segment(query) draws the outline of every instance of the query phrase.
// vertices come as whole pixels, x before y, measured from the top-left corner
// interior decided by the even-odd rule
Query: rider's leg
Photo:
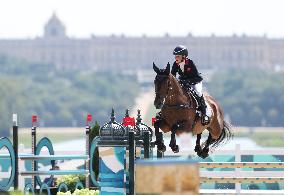
[[[201,119],[202,126],[203,125],[208,125],[210,121],[208,116],[206,114],[206,108],[207,108],[203,94],[200,98],[200,106],[201,116],[202,114]]]
[[[200,82],[195,85],[192,85],[193,89],[195,90],[198,97],[199,107],[199,109],[201,113],[201,121],[202,125],[208,125],[210,121],[209,122],[209,118],[206,114],[206,106],[207,108],[204,97],[202,93],[202,82]]]

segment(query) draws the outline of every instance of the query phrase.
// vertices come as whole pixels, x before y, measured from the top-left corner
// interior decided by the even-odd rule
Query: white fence
[[[279,171],[279,168],[284,168],[284,163],[280,162],[254,162],[249,163],[241,162],[241,156],[244,155],[284,155],[284,149],[282,148],[265,149],[257,150],[249,150],[241,149],[241,145],[237,144],[234,150],[216,150],[212,155],[235,155],[235,162],[231,163],[223,163],[219,162],[211,163],[200,163],[200,168],[205,167],[210,168],[214,167],[225,168],[223,167],[231,168],[235,168],[234,171],[210,171],[201,169],[200,174],[200,180],[203,181],[210,182],[208,178],[212,178],[211,182],[219,182],[228,183],[226,182],[236,183],[235,186],[236,186],[235,190],[213,190],[201,189],[200,192],[202,194],[280,194],[284,195],[284,189],[278,190],[241,190],[241,183],[263,183],[261,182],[269,183],[273,183],[277,182],[284,183],[284,171]],[[241,168],[275,168],[275,171],[253,171],[255,170],[245,171]]]

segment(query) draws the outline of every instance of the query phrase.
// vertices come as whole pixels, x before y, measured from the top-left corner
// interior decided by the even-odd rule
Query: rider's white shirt
[[[184,61],[180,63],[179,62],[180,69],[181,67],[182,72],[184,72],[184,68],[185,62]]]

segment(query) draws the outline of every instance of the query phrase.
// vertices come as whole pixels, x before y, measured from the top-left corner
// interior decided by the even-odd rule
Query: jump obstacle
[[[41,191],[44,189],[49,190],[48,184],[44,184],[40,182],[39,175],[56,175],[79,174],[83,174],[87,175],[85,186],[87,189],[91,181],[100,188],[102,194],[109,194],[109,189],[115,190],[120,188],[122,193],[131,194],[135,194],[135,185],[139,191],[139,186],[143,180],[139,178],[144,169],[138,168],[143,164],[143,160],[137,160],[137,148],[142,148],[140,158],[153,158],[153,144],[152,140],[153,132],[149,126],[141,123],[140,112],[138,112],[137,120],[135,125],[131,124],[126,120],[122,124],[116,123],[114,115],[114,111],[112,111],[111,120],[100,128],[100,135],[94,139],[91,144],[89,142],[90,120],[87,119],[86,132],[86,155],[54,155],[52,144],[48,138],[42,138],[36,146],[36,117],[33,118],[32,137],[32,155],[26,155],[18,154],[18,130],[17,121],[13,119],[13,145],[8,138],[0,138],[0,149],[6,147],[10,154],[11,164],[12,168],[10,177],[8,183],[4,186],[0,185],[0,191],[8,191],[14,182],[14,189],[18,188],[18,175],[32,176],[32,183],[25,186],[25,191],[34,191],[37,184],[41,187]],[[123,147],[124,163],[124,173],[119,175],[111,173],[106,173],[100,172],[99,182],[94,176],[94,171],[90,165],[94,161],[89,157],[94,155],[94,150],[99,147],[111,147],[115,149]],[[81,170],[76,170],[62,171],[58,170],[44,171],[38,171],[37,160],[62,160],[64,159],[81,159],[86,161],[86,168]],[[242,177],[210,177],[201,175],[199,182],[202,183],[272,183],[284,183],[284,177],[252,177],[248,178]],[[213,163],[199,163],[199,168],[284,168],[284,163],[273,163],[269,162],[261,163],[248,162],[244,163],[240,162],[228,163],[223,162]],[[19,172],[17,165],[18,159],[27,161],[32,161],[32,171]],[[40,155],[40,152],[43,147],[47,147],[50,155]],[[163,154],[157,152],[157,157],[163,157]],[[126,114],[125,119],[132,119]],[[135,161],[137,161],[137,167],[135,171]],[[156,174],[155,177],[160,178],[164,178]],[[165,168],[158,172],[165,172]],[[82,184],[78,183],[77,185],[82,187]],[[159,190],[168,190],[166,188]],[[183,189],[179,186],[179,190]],[[152,164],[150,167],[154,167]],[[179,161],[178,159],[175,164]],[[101,169],[101,160],[100,167]]]
[[[0,191],[8,191],[13,183],[15,189],[18,189],[18,175],[27,176],[32,176],[32,183],[25,186],[25,190],[35,191],[34,190],[38,184],[41,188],[43,184],[38,176],[43,175],[51,175],[50,182],[46,185],[50,185],[53,175],[83,174],[87,176],[85,187],[89,188],[90,179],[95,186],[102,187],[110,185],[116,186],[115,182],[104,181],[105,178],[110,179],[117,179],[117,175],[113,175],[100,173],[100,182],[96,181],[95,173],[90,163],[92,164],[94,159],[89,156],[93,156],[96,148],[101,147],[114,147],[112,148],[124,147],[126,152],[128,150],[128,166],[127,177],[127,181],[124,181],[123,187],[124,189],[126,184],[128,186],[127,191],[128,194],[134,194],[134,164],[136,153],[136,148],[141,148],[143,158],[148,158],[153,155],[153,143],[151,143],[153,132],[151,128],[142,122],[141,115],[139,109],[136,121],[134,124],[128,124],[134,122],[133,118],[129,117],[127,112],[122,124],[115,122],[114,110],[112,110],[111,116],[111,120],[100,128],[100,135],[93,140],[91,144],[89,142],[89,136],[91,116],[87,116],[86,133],[86,155],[54,155],[54,151],[50,140],[44,136],[36,146],[36,128],[37,116],[32,116],[32,154],[28,155],[18,154],[18,128],[16,115],[13,116],[13,141],[14,145],[10,142],[8,138],[0,138],[0,149],[6,147],[10,154],[11,163],[12,169],[9,181],[5,186],[0,185]],[[79,170],[59,170],[39,171],[37,162],[40,160],[66,160],[68,159],[80,159],[85,160],[86,168]],[[32,171],[18,171],[18,160],[28,161],[32,161]],[[40,155],[40,152],[43,147],[47,148],[50,155]],[[157,152],[157,157],[162,157],[163,153]]]
[[[11,161],[11,174],[8,183],[5,185],[0,185],[0,191],[8,191],[13,183],[14,189],[18,189],[19,179],[19,175],[24,176],[32,176],[32,182],[27,184],[24,189],[25,192],[30,191],[34,193],[37,183],[40,187],[40,192],[45,188],[50,195],[50,191],[49,187],[53,179],[53,175],[60,175],[81,174],[88,175],[89,171],[89,150],[86,146],[86,155],[54,155],[54,150],[51,141],[46,137],[42,138],[36,145],[36,129],[37,117],[35,116],[32,117],[32,126],[31,130],[32,142],[32,154],[18,154],[18,134],[17,115],[14,114],[13,117],[13,145],[8,138],[4,137],[0,138],[0,149],[4,147],[8,149],[10,155]],[[56,160],[71,160],[73,159],[80,159],[85,160],[86,168],[79,170],[60,170],[38,171],[38,160],[51,160],[52,164]],[[19,171],[19,167],[18,164],[19,160],[32,162],[32,171]],[[39,176],[42,175],[51,175],[48,183],[44,185]],[[86,142],[89,138],[89,132],[90,128],[89,124],[90,120],[87,120],[86,131]],[[40,155],[41,149],[46,147],[48,151],[49,155]],[[0,155],[0,158],[4,159],[8,155]],[[81,182],[78,181],[77,184],[78,187],[82,186]],[[86,188],[89,184],[87,178],[85,184]],[[61,184],[62,187],[65,184]],[[60,188],[57,189],[61,190]]]

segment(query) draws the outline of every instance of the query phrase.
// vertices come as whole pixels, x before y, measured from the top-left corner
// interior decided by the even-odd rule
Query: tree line
[[[279,72],[263,70],[249,69],[231,69],[227,70],[216,72],[212,77],[210,82],[206,85],[209,92],[219,101],[225,112],[226,117],[229,118],[234,125],[245,126],[284,126],[284,84],[283,80],[284,76],[284,72]]]
[[[39,126],[84,126],[87,114],[89,113],[93,114],[93,118],[101,124],[109,120],[111,109],[114,108],[116,113],[117,119],[121,120],[126,108],[133,106],[135,98],[139,90],[139,86],[134,76],[127,76],[117,72],[74,71],[70,70],[58,71],[53,65],[47,64],[33,63],[33,64],[1,56],[0,58],[0,136],[5,136],[9,134],[8,130],[12,124],[12,114],[17,113],[20,127],[31,127],[31,115],[39,115]]]
[[[119,72],[103,72],[64,70],[57,70],[52,64],[30,63],[0,55],[0,136],[8,135],[8,130],[12,124],[12,114],[17,112],[20,127],[31,127],[31,115],[39,115],[39,126],[81,126],[85,124],[85,120],[87,113],[93,114],[95,120],[101,124],[109,120],[111,109],[114,106],[118,122],[123,116],[125,109],[134,105],[134,100],[139,91],[139,85],[136,80],[135,76],[124,75]],[[243,126],[284,126],[284,83],[282,80],[284,77],[284,73],[280,72],[251,69],[229,69],[215,72],[210,81],[204,85],[209,92],[220,103],[224,110],[226,118],[230,120],[234,125]]]

